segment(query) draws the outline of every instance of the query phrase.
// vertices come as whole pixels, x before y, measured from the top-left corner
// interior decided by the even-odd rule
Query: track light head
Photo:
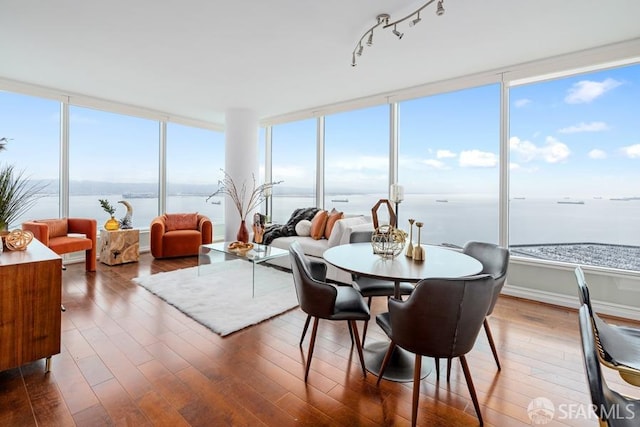
[[[405,34],[398,31],[397,30],[395,25],[394,24],[394,28],[392,32],[392,33],[398,37],[400,40],[403,36]]]
[[[357,65],[356,62],[356,56],[354,52],[352,55],[352,61],[351,66],[354,67]]]
[[[368,47],[369,46],[372,46],[373,42],[373,32],[372,30],[369,34],[369,36],[366,43]]]
[[[418,12],[417,15],[417,17],[410,22],[409,25],[410,27],[414,26],[420,22],[421,20],[420,16],[420,12]]]
[[[363,51],[363,47],[364,48],[362,44],[360,44],[358,49],[356,53],[359,56],[361,56]]]
[[[443,6],[443,1],[445,0],[439,0],[437,4],[436,14],[437,16],[441,16],[444,14],[445,10]]]

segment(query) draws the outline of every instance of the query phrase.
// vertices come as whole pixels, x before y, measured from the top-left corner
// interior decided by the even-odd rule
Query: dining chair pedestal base
[[[414,370],[415,354],[406,351],[398,346],[396,346],[388,365],[384,373],[383,378],[391,381],[400,382],[412,382],[414,378]],[[367,344],[364,349],[364,356],[366,369],[377,376],[380,371],[384,357],[390,343],[381,341]],[[431,358],[423,357],[421,365],[421,373],[420,378],[423,379],[431,373],[434,365]]]

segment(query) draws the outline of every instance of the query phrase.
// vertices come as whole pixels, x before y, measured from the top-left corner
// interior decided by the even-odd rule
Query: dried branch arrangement
[[[275,185],[282,183],[284,181],[270,182],[258,185],[255,177],[252,173],[252,184],[250,194],[245,180],[242,184],[239,188],[229,174],[221,168],[224,175],[223,179],[218,181],[218,189],[206,199],[207,203],[212,198],[219,195],[226,195],[230,197],[234,204],[240,216],[241,220],[246,221],[247,215],[262,203]],[[249,194],[248,201],[246,195]]]

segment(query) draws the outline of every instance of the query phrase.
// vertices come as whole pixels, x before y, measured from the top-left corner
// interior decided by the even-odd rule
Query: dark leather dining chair
[[[510,254],[507,249],[491,243],[472,241],[465,243],[462,252],[476,259],[482,263],[483,268],[480,274],[488,274],[492,276],[494,280],[494,285],[491,292],[492,296],[491,303],[483,324],[485,332],[491,348],[498,370],[502,370],[489,324],[488,318],[492,313],[503,288],[506,280]],[[449,364],[448,378],[449,380],[450,366]]]
[[[592,306],[588,287],[581,267],[576,267],[575,274],[578,286],[578,293],[581,304],[586,306],[599,352],[600,359],[605,366],[617,370],[619,374],[624,380],[633,385],[640,386],[640,329],[612,325],[601,319],[594,311]]]
[[[609,388],[602,373],[597,350],[598,342],[593,328],[588,306],[584,303],[579,310],[579,321],[583,358],[592,403],[592,407],[599,419],[600,425],[614,427],[637,427],[640,416],[640,401],[626,397]]]
[[[488,318],[492,313],[503,288],[506,280],[510,254],[508,250],[495,244],[475,241],[471,241],[466,243],[462,250],[463,253],[472,257],[481,262],[483,268],[480,274],[490,274],[494,279],[494,286],[491,291],[492,297],[491,303],[485,319],[483,325],[492,353],[498,369],[501,370],[498,354],[493,338],[489,323]],[[447,381],[451,380],[450,379],[452,363],[449,359],[447,367]],[[439,359],[435,359],[437,376],[439,377]]]
[[[368,321],[370,317],[370,312],[364,300],[357,290],[350,286],[339,286],[315,279],[311,272],[320,267],[315,264],[322,264],[321,262],[309,260],[304,253],[298,242],[293,242],[289,248],[292,270],[296,292],[301,310],[311,316],[314,320],[305,373],[305,382],[307,381],[317,333],[319,319],[324,319],[338,321],[347,321],[352,331],[352,337],[355,341],[364,377],[366,374],[362,346],[358,334],[356,321]]]
[[[451,359],[456,358],[460,359],[467,384],[480,424],[483,425],[481,412],[465,355],[472,349],[491,303],[494,280],[489,274],[470,277],[454,279],[425,279],[420,281],[405,302],[393,298],[389,300],[389,312],[378,315],[375,320],[392,341],[384,358],[378,380],[379,384],[396,345],[415,354],[412,415],[412,426],[416,424],[417,413],[420,390],[422,356]]]
[[[367,304],[370,309],[373,297],[384,297],[389,298],[395,295],[395,285],[393,281],[383,280],[360,276],[353,274],[351,275],[356,287],[363,297],[367,298]],[[357,231],[350,234],[350,243],[370,243],[373,231]],[[410,295],[414,288],[413,284],[405,282],[400,282],[400,295]],[[368,322],[364,322],[362,342],[364,346],[368,326]]]

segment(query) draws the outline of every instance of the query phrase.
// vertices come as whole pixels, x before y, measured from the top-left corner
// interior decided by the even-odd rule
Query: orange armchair
[[[78,218],[62,218],[58,219],[35,220],[22,223],[22,229],[31,231],[34,235],[33,236],[58,254],[85,251],[85,257],[86,271],[96,271],[97,249],[97,221],[94,219]]]
[[[195,213],[178,213],[174,214],[165,214],[157,217],[152,220],[150,228],[150,247],[153,257],[158,258],[163,258],[180,257],[198,255],[199,246],[203,244],[208,244],[212,242],[213,232],[213,227],[212,223],[208,217]]]

